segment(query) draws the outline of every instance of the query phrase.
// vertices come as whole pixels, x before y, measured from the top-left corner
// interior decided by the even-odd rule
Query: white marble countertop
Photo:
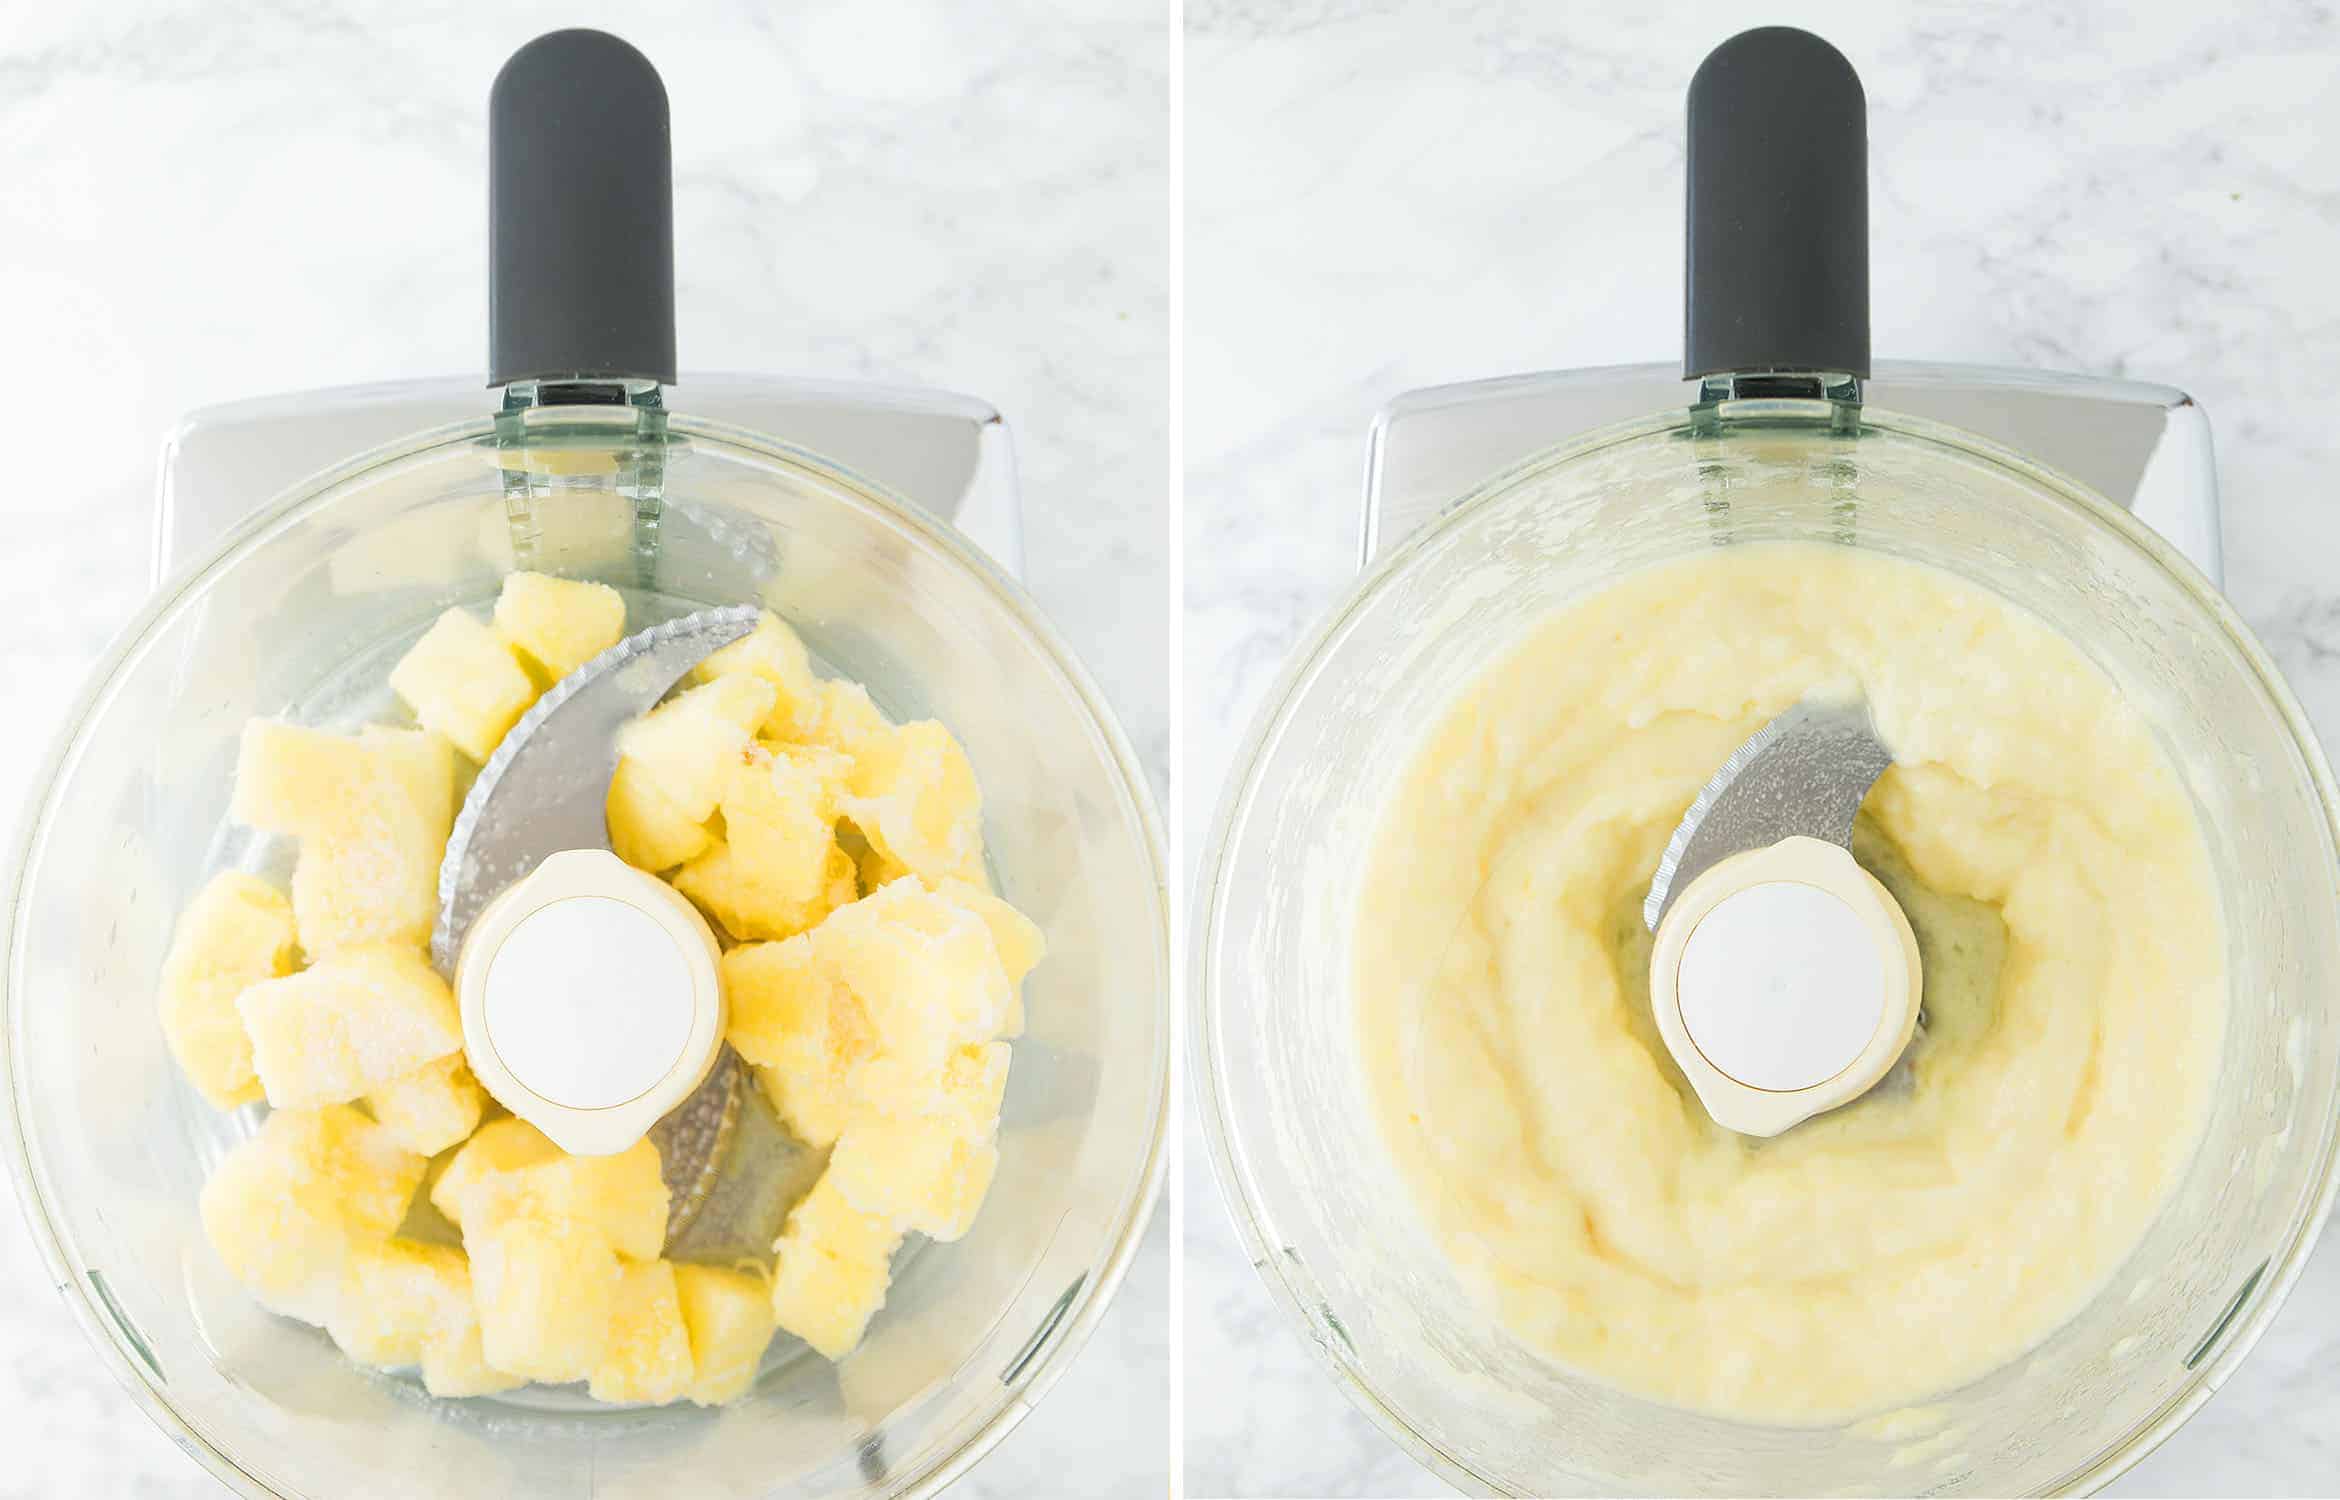
[[[1669,358],[1680,352],[1681,93],[1702,54],[1741,25],[1784,21],[1828,35],[1861,70],[1871,100],[1874,329],[1879,354],[2121,374],[2184,386],[2207,405],[2220,447],[2228,589],[2305,700],[2328,744],[2340,745],[2340,513],[2332,501],[2329,386],[2340,344],[2340,23],[2329,11],[2267,2],[2224,7],[2023,5],[1861,6],[1782,0],[1761,13],[1685,0],[1495,1],[1448,5],[1387,0],[1189,0],[1187,209],[1185,850],[1191,863],[1236,739],[1287,651],[1352,580],[1366,428],[1380,404],[1406,388],[1503,373]],[[1192,1114],[1186,1131],[1185,1454],[1190,1494],[1397,1496],[1449,1493],[1343,1400],[1249,1269],[1222,1206]],[[2216,1400],[2112,1490],[2123,1496],[2329,1494],[2340,1473],[2340,1241],[2328,1237],[2269,1334]]]
[[[162,434],[189,408],[248,395],[480,369],[484,354],[484,99],[495,67],[528,36],[563,25],[598,25],[634,40],[661,68],[672,96],[677,166],[678,312],[683,368],[777,372],[946,386],[990,399],[1015,429],[1027,508],[1028,582],[1104,684],[1160,787],[1166,783],[1166,247],[1164,23],[1151,0],[1007,0],[975,12],[946,0],[795,0],[789,5],[310,0],[287,5],[128,0],[101,6],[0,6],[0,221],[8,346],[0,390],[21,424],[0,506],[10,539],[11,615],[0,649],[15,731],[0,739],[1,825],[13,828],[24,788],[85,669],[146,591],[154,459]],[[138,1413],[70,1323],[11,1207],[0,1219],[0,1497],[197,1496],[222,1492]],[[1167,1435],[1167,1232],[1162,1215],[1104,1323],[1055,1390],[953,1494],[1157,1495]]]

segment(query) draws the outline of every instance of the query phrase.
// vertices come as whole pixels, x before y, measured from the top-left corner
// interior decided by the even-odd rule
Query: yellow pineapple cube
[[[755,748],[731,771],[719,801],[725,824],[725,837],[739,859],[757,872],[759,881],[780,898],[799,903],[811,901],[829,881],[839,799],[853,766],[846,756],[812,747]]]
[[[620,734],[621,771],[628,763],[669,801],[678,817],[701,824],[713,816],[732,769],[740,761],[776,698],[773,685],[753,673],[734,673],[685,690],[626,727]]]
[[[772,1306],[777,1326],[799,1337],[830,1360],[842,1359],[860,1340],[872,1315],[882,1306],[890,1280],[890,1260],[902,1237],[889,1223],[859,1211],[838,1192],[826,1174],[792,1212],[775,1247],[777,1261],[772,1288]]]
[[[655,1144],[646,1138],[614,1156],[573,1156],[561,1151],[525,1122],[504,1118],[482,1127],[457,1153],[432,1188],[432,1202],[467,1237],[515,1218],[581,1223],[591,1227],[618,1252],[639,1260],[657,1259],[663,1248],[670,1202]]]
[[[760,733],[773,738],[786,739],[795,737],[799,719],[810,710],[818,686],[806,647],[792,629],[773,614],[766,610],[754,632],[705,658],[690,674],[694,682],[710,682],[727,675],[746,673],[761,677],[775,688],[774,702],[761,724]]]
[[[673,1271],[694,1372],[686,1397],[701,1406],[723,1406],[746,1393],[752,1385],[775,1329],[772,1295],[763,1277],[752,1273],[691,1264],[675,1264]]]
[[[353,736],[336,735],[268,720],[253,720],[244,729],[237,770],[231,815],[250,826],[300,839],[301,851],[292,884],[292,905],[301,946],[314,958],[346,947],[392,943],[427,944],[436,913],[438,873],[454,812],[452,759],[445,742],[433,733],[370,727]]]
[[[419,952],[397,946],[346,949],[296,974],[261,981],[244,989],[235,1003],[252,1041],[255,1069],[274,1108],[300,1108],[355,1099],[462,1048],[462,1032],[456,1005],[447,987]]]
[[[772,1102],[793,1133],[816,1148],[833,1142],[843,1127],[851,1099],[853,1070],[876,1054],[876,1037],[859,1002],[816,956],[809,938],[801,936],[781,942],[743,944],[722,955],[719,972],[728,1007],[727,1041],[754,1067]]]
[[[514,572],[505,578],[493,612],[494,627],[537,671],[547,687],[617,643],[624,637],[626,609],[623,597],[603,583],[556,578],[533,572]]]
[[[519,1189],[514,1177],[519,1170],[560,1157],[560,1149],[528,1122],[507,1116],[482,1124],[447,1161],[430,1187],[431,1202],[447,1220],[461,1229],[470,1217],[479,1228],[508,1214]]]
[[[459,607],[447,609],[393,668],[388,679],[392,690],[413,709],[421,725],[444,736],[470,759],[484,763],[507,732],[534,701],[539,691],[510,644],[495,631]]]
[[[419,1364],[427,1391],[441,1397],[477,1395],[514,1388],[524,1380],[488,1366],[481,1351],[480,1331],[467,1257],[458,1249],[397,1238],[358,1251],[352,1258],[336,1311],[326,1327],[338,1346],[353,1359],[382,1369]]]
[[[935,721],[920,721],[865,738],[853,751],[853,770],[841,806],[875,851],[928,881],[955,878],[980,882],[982,875],[981,798],[971,763],[949,731]]]
[[[996,1133],[1010,1050],[1001,1042],[959,1048],[937,1076],[884,1058],[869,1064],[858,1075],[857,1109],[835,1146],[824,1181],[833,1179],[840,1195],[861,1212],[941,1241],[957,1240],[970,1228],[997,1168]]]
[[[763,869],[751,863],[732,842],[720,840],[672,875],[673,886],[700,907],[735,941],[777,940],[803,932],[819,923],[833,910],[856,899],[858,889],[852,860],[832,841],[819,868],[819,881],[805,897],[790,896],[774,888]]]
[[[690,1389],[694,1378],[693,1348],[678,1291],[677,1267],[665,1260],[622,1262],[607,1345],[590,1377],[589,1394],[600,1401],[662,1404],[682,1398]]]
[[[387,1241],[400,1222],[425,1170],[425,1159],[398,1146],[380,1126],[346,1104],[311,1110],[276,1110],[254,1136],[235,1147],[206,1180],[199,1199],[205,1234],[223,1263],[263,1304],[280,1313],[322,1325],[333,1316],[351,1259],[361,1249]]]
[[[491,1367],[533,1380],[556,1383],[587,1379],[599,1364],[608,1344],[620,1275],[620,1259],[600,1230],[584,1222],[515,1216],[465,1235],[485,1361]]]
[[[292,907],[283,893],[256,877],[233,871],[214,876],[182,913],[160,977],[159,1005],[166,1041],[183,1071],[212,1106],[229,1110],[264,1096],[254,1068],[251,1041],[234,1002],[249,984],[290,972],[296,947]]]
[[[466,1139],[478,1127],[486,1102],[485,1093],[470,1071],[463,1054],[457,1051],[382,1085],[367,1096],[366,1102],[377,1120],[407,1149],[431,1156]]]
[[[934,885],[936,895],[981,917],[990,932],[1010,987],[1009,1004],[999,1035],[1011,1037],[1021,1034],[1025,1023],[1021,982],[1046,954],[1046,940],[1036,924],[982,884],[949,878]]]
[[[807,705],[800,708],[788,739],[850,755],[858,755],[865,745],[889,733],[892,724],[859,683],[838,679],[819,681]]]
[[[605,809],[612,850],[631,866],[653,873],[668,871],[698,856],[715,841],[705,818],[694,819],[656,784],[653,774],[631,760],[620,760],[612,779]]]
[[[952,1047],[997,1037],[1009,1019],[1011,989],[988,927],[980,917],[924,888],[916,879],[903,879],[830,914],[810,935],[815,955],[860,1001],[877,1035],[879,1050],[914,1063],[939,1068]]]
[[[497,1369],[486,1361],[480,1324],[474,1305],[468,1322],[455,1334],[425,1346],[421,1367],[425,1388],[432,1395],[444,1398],[459,1398],[496,1393],[527,1384],[526,1378]]]

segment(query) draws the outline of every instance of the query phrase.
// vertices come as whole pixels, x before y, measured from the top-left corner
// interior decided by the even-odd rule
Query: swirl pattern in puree
[[[2080,1309],[2142,1236],[2200,1137],[2226,1006],[2222,927],[2206,851],[2188,796],[2143,718],[2074,643],[1997,595],[1925,566],[1842,547],[1788,542],[1734,547],[1645,570],[1558,611],[1464,692],[1429,731],[1384,814],[1360,906],[1355,970],[1363,1055],[1385,1138],[1429,1228],[1467,1286],[1525,1346],[1632,1393],[1746,1421],[1831,1423],[1947,1391],[2020,1355]],[[1868,1096],[1767,1142],[1737,1136],[1707,1119],[1651,1025],[1640,905],[1669,834],[1705,780],[1746,736],[1808,693],[1861,691],[1896,761],[1866,801],[1855,851],[1900,899],[1921,939],[1927,1027],[1900,1071]]]

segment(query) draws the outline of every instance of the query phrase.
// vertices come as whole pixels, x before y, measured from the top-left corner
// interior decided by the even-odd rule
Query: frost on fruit
[[[857,998],[815,957],[810,938],[801,936],[781,942],[744,944],[723,955],[719,974],[730,1012],[726,1039],[756,1070],[777,1111],[799,1138],[816,1147],[831,1144],[842,1129],[850,1100],[852,1071],[875,1054],[877,1041]]]
[[[426,1389],[435,1396],[462,1397],[512,1389],[525,1381],[486,1364],[467,1257],[455,1248],[395,1238],[361,1249],[352,1256],[335,1312],[327,1321],[328,1332],[343,1352],[363,1364],[386,1369],[419,1365]]]
[[[799,712],[790,738],[802,743],[850,755],[858,755],[866,744],[886,734],[892,725],[859,683],[836,679],[818,682],[807,707]]]
[[[605,811],[613,852],[633,867],[655,873],[670,870],[701,854],[714,840],[706,819],[693,819],[657,786],[652,774],[631,761],[620,761],[612,778]]]
[[[603,583],[556,578],[533,572],[514,572],[505,577],[492,614],[495,630],[517,649],[547,687],[617,643],[624,637],[626,608],[623,597]]]
[[[1020,1036],[1025,1026],[1021,983],[1046,954],[1046,943],[1040,928],[1013,906],[980,883],[953,879],[934,883],[933,890],[940,898],[978,916],[989,930],[1010,988],[1006,1017],[998,1034],[1007,1037]]]
[[[301,848],[292,883],[292,904],[300,944],[312,958],[348,947],[382,943],[427,944],[435,916],[438,871],[454,815],[452,756],[445,741],[430,732],[369,727],[354,735],[340,735],[258,718],[246,724],[240,748],[230,816],[254,828],[298,839]]]
[[[214,876],[182,913],[160,977],[159,1009],[166,1040],[179,1066],[214,1108],[230,1109],[259,1100],[264,1094],[253,1066],[252,1045],[235,1001],[248,985],[290,972],[297,945],[291,906],[283,892],[251,875],[230,871]]]
[[[591,1223],[512,1217],[464,1235],[481,1325],[482,1351],[489,1366],[534,1380],[555,1383],[587,1379],[599,1364],[609,1340],[621,1265],[607,1238]]]
[[[681,1398],[690,1390],[695,1373],[692,1347],[679,1296],[675,1265],[664,1260],[622,1262],[607,1343],[589,1378],[589,1394],[601,1401],[664,1404]]]
[[[772,1305],[776,1325],[800,1338],[830,1360],[841,1359],[859,1342],[871,1317],[883,1305],[890,1278],[890,1261],[902,1235],[882,1220],[857,1211],[837,1190],[826,1174],[792,1212],[775,1248],[777,1258],[772,1288]]]
[[[673,1273],[692,1358],[693,1380],[685,1395],[696,1404],[716,1407],[730,1402],[749,1391],[775,1329],[772,1295],[764,1278],[750,1272],[676,1263]]]
[[[613,1250],[640,1260],[657,1259],[663,1248],[669,1204],[655,1143],[645,1138],[617,1155],[588,1157],[566,1154],[526,1122],[506,1117],[482,1127],[456,1154],[432,1187],[431,1201],[467,1238],[515,1218],[581,1223],[593,1229]]]
[[[834,913],[809,935],[817,958],[857,997],[872,1023],[881,1051],[914,1062],[940,1063],[954,1047],[999,1036],[1009,1016],[1011,989],[987,925],[981,918],[906,877]]]
[[[430,1156],[464,1140],[477,1128],[486,1104],[485,1093],[470,1071],[462,1053],[457,1051],[381,1085],[367,1096],[366,1103],[377,1120],[406,1148]]]
[[[314,1323],[327,1323],[336,1310],[344,1277],[358,1251],[387,1242],[401,1221],[426,1168],[425,1158],[399,1147],[379,1125],[347,1105],[311,1110],[281,1109],[269,1115],[257,1134],[233,1149],[204,1183],[199,1209],[208,1240],[231,1274],[273,1311]]]
[[[919,721],[865,739],[852,750],[853,767],[841,806],[877,854],[927,881],[982,880],[981,797],[972,767],[958,741],[937,721]]]
[[[483,763],[539,693],[512,646],[496,631],[457,606],[444,612],[392,669],[388,681],[394,693],[412,708],[421,725],[442,735],[471,760]]]
[[[844,853],[832,844],[821,866],[819,882],[807,897],[784,896],[774,889],[763,872],[740,855],[735,845],[720,840],[672,875],[672,883],[736,941],[776,940],[807,930],[839,906],[856,899],[857,888],[853,864]]]
[[[713,816],[733,768],[737,765],[774,700],[775,688],[755,674],[735,673],[683,691],[625,728],[618,737],[622,768],[627,763],[672,804],[675,815],[702,824]]]
[[[765,611],[753,633],[713,653],[692,670],[691,681],[704,683],[741,672],[760,677],[775,689],[774,701],[758,728],[763,737],[786,740],[800,737],[800,722],[813,712],[819,686],[812,669],[808,651],[794,631],[771,612]]]
[[[1003,1042],[959,1048],[940,1071],[927,1071],[882,1058],[862,1068],[856,1080],[859,1106],[834,1148],[827,1174],[841,1196],[862,1212],[940,1241],[957,1240],[969,1230],[997,1168],[996,1134],[1010,1051]]]
[[[378,945],[341,951],[300,972],[265,980],[245,988],[235,1003],[252,1041],[255,1069],[272,1106],[282,1110],[353,1100],[462,1048],[462,1031],[454,997],[418,950]]]

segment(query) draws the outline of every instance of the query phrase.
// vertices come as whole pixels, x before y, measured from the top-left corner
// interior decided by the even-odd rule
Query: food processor
[[[114,1372],[154,1421],[211,1474],[253,1497],[930,1495],[976,1462],[1062,1373],[1106,1306],[1139,1240],[1161,1168],[1168,1072],[1169,993],[1163,844],[1140,767],[1079,661],[1015,581],[1020,542],[1006,430],[982,403],[940,393],[737,376],[676,378],[666,96],[647,60],[606,34],[562,31],[534,41],[508,64],[495,95],[490,389],[444,381],[273,399],[198,414],[166,448],[156,539],[157,593],[104,655],[35,787],[13,876],[4,998],[10,1158],[30,1226],[62,1294]],[[485,603],[515,567],[599,581],[623,592],[632,629],[735,605],[773,609],[801,634],[822,671],[857,678],[890,715],[946,722],[980,776],[992,881],[1047,934],[1001,1115],[999,1173],[973,1231],[953,1245],[909,1245],[865,1343],[835,1365],[788,1336],[775,1339],[751,1395],[722,1409],[604,1407],[565,1387],[446,1402],[343,1357],[322,1330],[269,1315],[217,1263],[197,1223],[198,1188],[261,1111],[213,1112],[173,1067],[155,1012],[155,981],[177,912],[212,871],[258,860],[252,835],[225,822],[239,731],[255,715],[325,725],[391,714],[387,671],[444,609]]]
[[[1201,866],[1193,942],[1199,1106],[1223,1190],[1262,1277],[1349,1397],[1410,1453],[1463,1490],[1494,1494],[1988,1494],[2089,1492],[2128,1468],[2210,1397],[2262,1333],[2305,1261],[2340,1183],[2340,807],[2326,759],[2267,655],[2217,591],[2216,511],[2205,420],[2183,393],[2131,383],[1959,367],[1871,364],[1867,322],[1865,104],[1845,59],[1808,33],[1773,27],[1735,37],[1707,60],[1690,92],[1687,356],[1682,364],[1529,376],[1402,396],[1375,425],[1364,530],[1365,575],[1286,667],[1239,755]],[[2077,644],[2150,724],[2194,807],[2216,879],[2231,997],[2206,1130],[2152,1226],[2082,1310],[2015,1360],[1962,1387],[1831,1425],[1754,1424],[1643,1400],[1530,1352],[1468,1295],[1422,1222],[1380,1136],[1361,1059],[1349,968],[1355,915],[1379,816],[1429,723],[1542,620],[1632,571],[1720,549],[1786,541],[1826,543],[1924,563],[2004,596]]]

